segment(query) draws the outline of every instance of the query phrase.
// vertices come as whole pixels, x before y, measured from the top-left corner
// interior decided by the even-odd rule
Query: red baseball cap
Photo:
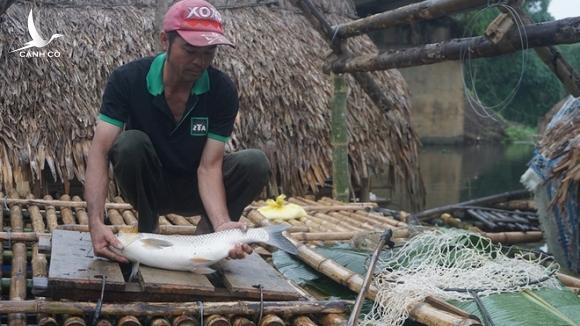
[[[227,45],[235,47],[233,43],[226,38],[224,34],[221,15],[216,8],[206,1],[202,0],[181,0],[172,5],[168,10],[164,17],[163,24],[163,32],[175,31],[188,43],[194,46],[201,47],[215,45]]]

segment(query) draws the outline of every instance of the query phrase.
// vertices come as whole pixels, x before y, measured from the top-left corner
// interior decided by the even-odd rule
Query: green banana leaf
[[[298,259],[280,250],[274,252],[272,257],[274,266],[286,277],[303,286],[313,289],[318,292],[323,296],[338,297],[346,299],[353,299],[356,295],[351,291],[329,279],[320,273],[308,266]],[[359,274],[364,275],[366,271],[367,260],[370,255],[369,252],[353,250],[349,245],[343,244],[329,247],[318,247],[314,249],[318,253]]]
[[[534,291],[525,290],[524,292],[496,294],[480,298],[491,319],[495,325],[508,326],[524,325],[529,326],[580,325],[580,297],[566,289],[543,289]],[[463,302],[451,301],[452,304],[468,312],[478,316],[482,321],[484,320],[482,315],[474,301],[469,301]]]

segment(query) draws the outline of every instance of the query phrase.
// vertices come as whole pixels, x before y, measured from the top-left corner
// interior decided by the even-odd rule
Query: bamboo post
[[[241,316],[238,316],[233,319],[232,326],[256,326],[254,322],[246,318]]]
[[[107,210],[108,214],[108,218],[111,225],[121,225],[119,226],[125,225],[125,222],[118,210],[114,209],[109,209]]]
[[[308,317],[306,316],[300,316],[293,320],[292,326],[317,326],[317,324]]]
[[[264,316],[258,326],[285,326],[285,322],[279,317],[273,314],[269,314]]]
[[[72,211],[70,207],[61,207],[60,211],[61,213],[61,218],[63,222],[63,224],[76,224]],[[70,196],[66,194],[60,197],[60,201],[70,202]]]
[[[83,225],[87,225],[89,224],[89,220],[88,215],[84,207],[75,207],[75,210],[76,214],[79,224]],[[73,201],[78,203],[82,202],[82,199],[78,196],[73,196]]]
[[[55,207],[51,205],[45,205],[45,209],[47,224],[47,225],[51,234],[58,225],[58,219],[57,219]],[[50,202],[52,201],[52,197],[48,195],[47,194],[44,198],[43,202]],[[29,205],[33,203],[31,199],[27,202],[22,204],[24,204]]]
[[[459,60],[466,49],[469,49],[470,57],[477,58],[497,56],[521,50],[521,41],[518,31],[510,30],[501,42],[495,44],[484,36],[463,38],[402,49],[389,50],[377,55],[343,56],[332,62],[325,64],[323,68],[326,72],[341,73],[366,72],[431,64],[451,60]],[[580,43],[580,34],[578,30],[580,26],[580,16],[565,19],[525,26],[529,48],[543,47],[560,44]]]
[[[231,326],[231,324],[229,320],[225,317],[220,315],[211,315],[204,319],[204,325],[202,326]]]
[[[118,322],[117,325],[120,326],[141,326],[141,322],[137,319],[137,317],[130,315],[125,315],[127,316],[123,316]]]
[[[538,56],[544,63],[554,74],[557,77],[567,90],[567,91],[575,97],[580,97],[580,77],[575,72],[571,65],[567,62],[556,47],[550,46],[548,47],[541,47],[535,48],[535,51]],[[515,8],[525,25],[530,25],[534,24],[533,19],[523,10],[518,5]]]
[[[348,87],[344,76],[340,75],[334,75],[334,96],[331,108],[331,142],[333,149],[332,161],[333,175],[333,197],[339,200],[347,202],[349,200],[350,186],[350,182],[348,158],[348,129],[346,124]]]
[[[423,1],[411,4],[356,20],[333,26],[337,37],[346,38],[364,34],[373,31],[379,30],[423,20],[429,20],[448,15],[452,13],[483,6],[487,4],[487,0],[432,0],[430,1]]]
[[[185,314],[183,314],[179,316],[173,319],[172,326],[199,326],[197,321],[193,318],[192,317]]]
[[[86,324],[85,320],[80,317],[74,316],[75,317],[71,317],[67,318],[63,324],[63,326],[86,326]]]
[[[346,326],[347,324],[347,320],[345,316],[346,315],[336,314],[326,314],[321,318],[321,322],[322,326]]]
[[[12,261],[11,280],[9,296],[10,300],[17,301],[26,300],[26,296],[27,290],[26,286],[27,254],[26,244],[22,242],[15,242],[12,246],[13,257]],[[23,232],[24,226],[21,209],[18,205],[11,205],[10,210],[10,214],[11,230],[15,232]],[[26,325],[26,315],[22,313],[8,314],[8,326],[15,326]]]
[[[122,215],[127,225],[136,225],[138,224],[138,220],[135,215],[131,209],[122,209]],[[126,204],[120,196],[118,196],[114,198],[114,202],[117,203],[122,204]]]
[[[153,326],[171,326],[171,324],[167,319],[163,318],[156,318],[152,320],[150,325]]]
[[[97,321],[96,326],[113,326],[111,322],[109,320],[105,319],[99,319],[101,320]]]

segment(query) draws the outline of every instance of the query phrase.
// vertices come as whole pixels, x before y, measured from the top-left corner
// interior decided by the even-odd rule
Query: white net
[[[437,297],[446,300],[464,300],[473,298],[468,290],[476,292],[480,297],[494,293],[511,292],[548,287],[559,288],[559,283],[554,276],[559,267],[551,258],[524,251],[513,252],[499,245],[493,244],[488,238],[458,230],[447,230],[441,229],[418,234],[407,242],[401,249],[381,258],[377,267],[378,275],[376,275],[373,282],[378,291],[372,310],[363,317],[362,325],[402,325],[414,305],[422,301],[428,296]]]

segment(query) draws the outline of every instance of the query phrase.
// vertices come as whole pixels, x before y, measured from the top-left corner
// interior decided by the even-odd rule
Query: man
[[[85,189],[94,254],[120,262],[127,262],[126,258],[111,251],[111,246],[121,249],[116,237],[104,224],[104,206],[107,193],[109,158],[112,163],[115,177],[123,195],[139,212],[139,232],[156,232],[158,227],[158,215],[171,212],[185,214],[203,214],[195,233],[204,233],[234,228],[244,229],[245,225],[238,221],[243,209],[260,193],[268,178],[270,165],[264,154],[257,150],[247,150],[224,155],[225,143],[232,132],[238,109],[238,98],[235,86],[229,77],[210,65],[216,53],[218,45],[234,45],[224,37],[220,13],[204,0],[182,0],[171,6],[166,13],[160,38],[166,53],[134,61],[118,68],[112,72],[104,92],[100,113],[88,158]],[[231,258],[242,258],[252,250],[248,245],[239,245],[230,252]]]

